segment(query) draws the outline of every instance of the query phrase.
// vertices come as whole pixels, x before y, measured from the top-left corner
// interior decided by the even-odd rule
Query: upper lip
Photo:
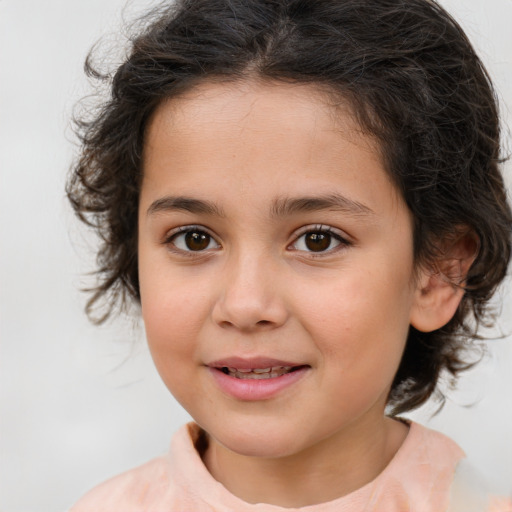
[[[255,357],[247,358],[232,356],[207,363],[206,366],[214,368],[222,368],[224,367],[240,369],[262,369],[276,367],[290,367],[307,366],[303,364],[291,361],[281,360],[265,357]]]

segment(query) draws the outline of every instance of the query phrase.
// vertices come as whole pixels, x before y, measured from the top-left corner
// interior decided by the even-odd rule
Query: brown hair
[[[452,320],[441,329],[424,334],[411,327],[404,355],[391,389],[389,404],[396,414],[423,404],[435,389],[442,369],[454,376],[467,367],[463,350],[476,335],[477,325],[488,317],[488,301],[505,275],[510,255],[512,217],[500,171],[500,132],[496,98],[488,75],[460,26],[434,0],[182,0],[172,5],[161,6],[146,18],[146,27],[133,39],[128,56],[112,77],[96,72],[89,58],[85,67],[90,76],[111,85],[111,97],[92,120],[76,122],[83,150],[68,179],[67,194],[78,216],[97,231],[102,241],[98,253],[98,282],[86,307],[90,316],[99,302],[105,314],[96,320],[101,322],[128,299],[140,301],[137,262],[137,213],[142,170],[141,159],[147,122],[157,106],[165,99],[171,98],[207,79],[243,80],[249,73],[263,79],[320,84],[349,102],[363,130],[379,139],[388,170],[415,218],[414,245],[416,262],[434,261],[440,240],[457,234],[462,225],[478,238],[479,252],[467,275],[464,298]]]

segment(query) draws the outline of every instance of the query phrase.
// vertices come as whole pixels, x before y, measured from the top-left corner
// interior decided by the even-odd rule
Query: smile
[[[225,374],[238,379],[268,379],[280,377],[298,368],[289,366],[285,367],[279,366],[274,367],[247,369],[240,369],[232,367],[222,367],[220,370]]]
[[[289,388],[294,388],[312,369],[310,365],[289,361],[285,361],[267,358],[247,358],[232,357],[216,361],[206,365],[213,380],[222,392],[232,398],[244,401],[252,401],[267,400],[279,395]]]

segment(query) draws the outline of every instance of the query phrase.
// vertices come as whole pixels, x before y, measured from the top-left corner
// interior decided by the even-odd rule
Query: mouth
[[[240,368],[224,366],[216,368],[226,375],[237,379],[250,380],[250,379],[255,380],[271,379],[281,377],[285,375],[301,369],[305,367],[305,365],[301,365],[299,366],[273,366],[265,368]]]
[[[284,393],[287,388],[294,388],[308,374],[312,367],[307,364],[264,357],[238,357],[234,356],[213,361],[206,365],[209,369],[214,380],[222,392],[235,399],[247,402],[251,402],[270,399]]]

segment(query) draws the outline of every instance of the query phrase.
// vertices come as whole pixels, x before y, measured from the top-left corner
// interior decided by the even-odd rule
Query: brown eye
[[[291,249],[307,253],[329,253],[335,250],[341,246],[345,247],[351,245],[350,242],[337,233],[332,231],[333,228],[326,226],[325,228],[321,227],[308,231],[297,237],[296,241],[292,244]]]
[[[207,234],[203,232],[198,232],[190,231],[185,234],[185,243],[188,249],[192,251],[200,251],[205,250],[209,246],[211,237]]]
[[[310,251],[317,252],[325,251],[330,247],[331,243],[331,235],[327,233],[322,233],[312,232],[305,235],[304,241],[305,245]]]
[[[178,249],[185,252],[199,252],[211,249],[216,249],[220,247],[213,237],[206,232],[199,229],[184,229],[170,238],[167,243],[169,243]]]

